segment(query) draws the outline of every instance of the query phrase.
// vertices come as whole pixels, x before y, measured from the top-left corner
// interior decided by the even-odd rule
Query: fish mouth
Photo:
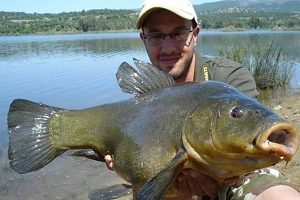
[[[290,161],[293,156],[296,152],[299,144],[299,135],[295,127],[292,125],[288,123],[280,123],[273,126],[262,133],[253,141],[253,144],[260,150],[265,153],[279,158],[286,161],[286,162]]]

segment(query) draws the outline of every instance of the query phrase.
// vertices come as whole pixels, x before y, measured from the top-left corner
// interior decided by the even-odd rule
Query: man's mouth
[[[175,64],[177,63],[180,58],[181,57],[175,56],[177,57],[173,56],[171,57],[164,57],[160,58],[160,62],[169,69],[172,69]]]

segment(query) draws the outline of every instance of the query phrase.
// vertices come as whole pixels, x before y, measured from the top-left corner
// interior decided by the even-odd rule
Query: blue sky
[[[140,8],[142,4],[142,0],[0,0],[0,11],[5,11],[9,12],[14,11],[19,12],[34,13],[32,12],[41,13],[59,13],[65,11],[65,12],[86,10],[95,9],[102,9],[106,8],[113,9],[127,9]],[[202,4],[202,3],[219,1],[221,0],[190,0],[194,4]]]

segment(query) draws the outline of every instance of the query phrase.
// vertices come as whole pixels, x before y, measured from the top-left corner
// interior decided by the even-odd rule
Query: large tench
[[[202,83],[195,82],[176,85],[171,76],[144,62],[135,60],[136,69],[126,63],[122,63],[117,73],[117,80],[123,91],[135,94],[134,98],[128,100],[81,110],[68,110],[20,99],[14,100],[10,106],[8,117],[9,143],[9,156],[11,168],[20,173],[27,173],[40,169],[64,152],[70,149],[92,149],[101,156],[112,154],[114,158],[114,169],[119,175],[132,184],[135,199],[160,199],[179,195],[179,191],[176,177],[181,170],[188,168],[211,177],[219,184],[219,199],[225,199],[226,188],[224,182],[227,179],[242,177],[246,174],[257,169],[271,166],[283,160],[288,162],[296,152],[299,140],[299,135],[294,126],[253,99],[249,98],[228,84],[214,81],[209,81]]]

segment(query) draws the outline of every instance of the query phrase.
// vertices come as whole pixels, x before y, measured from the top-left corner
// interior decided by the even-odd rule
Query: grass
[[[259,89],[265,89],[281,87],[289,85],[294,71],[294,67],[293,63],[286,61],[284,57],[284,51],[282,46],[276,45],[272,42],[269,46],[263,46],[258,42],[250,46],[242,44],[235,45],[228,48],[219,49],[219,55],[223,56],[236,61],[242,64],[248,68],[252,74],[254,78]]]

